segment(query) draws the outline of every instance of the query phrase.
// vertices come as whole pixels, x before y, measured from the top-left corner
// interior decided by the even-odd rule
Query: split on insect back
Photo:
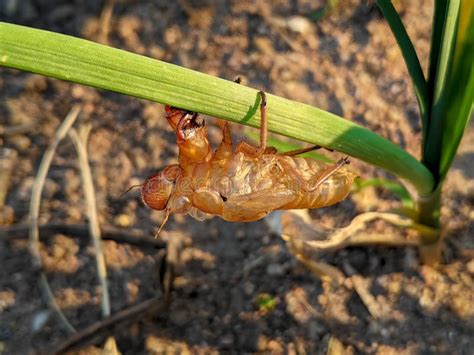
[[[276,149],[266,146],[267,137],[266,97],[264,91],[259,91],[261,122],[259,147],[241,141],[234,148],[228,122],[220,121],[223,134],[223,139],[215,152],[211,148],[204,120],[197,113],[166,106],[166,118],[175,133],[179,150],[178,164],[170,165],[150,177],[140,186],[143,202],[149,207],[156,210],[165,210],[165,218],[157,233],[161,230],[172,213],[188,214],[200,221],[217,215],[227,221],[236,222],[249,222],[259,220],[272,211],[277,210],[316,208],[332,205],[344,199],[348,194],[352,184],[357,175],[344,167],[350,162],[346,156],[333,165],[309,158],[297,157],[301,153],[320,148],[316,146],[300,150],[277,154]]]

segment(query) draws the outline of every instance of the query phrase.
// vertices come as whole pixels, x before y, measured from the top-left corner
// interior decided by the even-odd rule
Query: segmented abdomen
[[[226,162],[222,162],[211,168],[210,177],[214,184],[213,188],[217,189],[221,195],[226,197],[238,195],[244,195],[262,191],[268,191],[268,199],[272,199],[272,192],[288,191],[293,197],[290,202],[283,205],[280,209],[319,208],[337,203],[346,197],[356,176],[355,174],[343,167],[330,176],[315,191],[308,191],[317,183],[319,178],[334,165],[308,158],[281,156],[270,154],[255,158],[248,157],[241,153],[237,153]]]
[[[295,187],[294,189],[296,197],[293,201],[281,207],[282,209],[319,208],[332,205],[341,201],[349,194],[352,184],[357,175],[344,167],[339,168],[316,189],[312,189],[319,180],[329,171],[334,167],[334,165],[315,160],[310,158],[288,157],[280,157],[280,159],[286,159],[286,177],[291,176],[287,169],[291,169],[302,176],[306,183],[302,183],[293,179],[291,180]]]

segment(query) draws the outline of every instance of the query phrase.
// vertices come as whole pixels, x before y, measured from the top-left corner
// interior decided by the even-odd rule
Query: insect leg
[[[165,216],[157,232],[155,233],[154,238],[156,239],[159,235],[163,228],[167,222],[169,218],[171,212],[169,208],[167,208],[165,212]]]
[[[233,144],[228,122],[227,121],[219,120],[218,123],[222,130],[223,136],[222,140],[214,155],[214,159],[218,160],[223,159],[228,156],[232,154],[232,150]]]
[[[338,160],[335,164],[331,166],[321,175],[316,179],[316,182],[314,186],[312,186],[308,192],[310,192],[314,191],[326,181],[339,170],[345,165],[350,163],[349,157],[347,156]]]
[[[213,160],[219,160],[224,159],[232,154],[233,150],[233,145],[231,133],[229,127],[229,123],[224,120],[218,120],[217,124],[221,128],[223,136],[222,140],[215,152],[213,156]],[[234,81],[235,83],[240,84],[242,79],[238,76]]]
[[[316,146],[305,148],[294,150],[282,153],[277,154],[279,155],[284,156],[294,156],[308,152],[320,149],[323,147],[315,145]]]
[[[285,156],[294,156],[308,152],[315,150],[318,150],[322,148],[330,152],[334,152],[334,149],[329,148],[320,146],[318,145],[314,145],[316,146],[290,151],[286,152],[278,154],[278,155]]]
[[[260,107],[261,122],[260,127],[260,146],[259,148],[261,152],[261,154],[265,151],[267,142],[267,126],[266,97],[265,92],[261,90],[259,93],[261,98]]]
[[[260,114],[261,118],[260,129],[260,144],[257,148],[245,142],[241,142],[237,145],[236,152],[241,152],[248,156],[254,157],[258,157],[265,153],[267,148],[267,126],[266,103],[266,94],[262,91],[258,91],[261,99],[260,106]]]
[[[132,190],[136,188],[142,187],[144,185],[142,184],[134,184],[136,185],[132,185],[119,195],[119,198],[121,198],[126,194]]]

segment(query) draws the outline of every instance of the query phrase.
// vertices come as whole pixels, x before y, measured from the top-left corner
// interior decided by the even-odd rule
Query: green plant
[[[276,307],[278,304],[278,300],[269,294],[267,293],[260,293],[257,297],[256,301],[256,305],[257,305],[259,311],[265,314],[272,312]]]
[[[473,48],[474,42],[474,6],[471,0],[455,0],[447,2],[436,0],[434,15],[429,74],[426,81],[413,46],[395,9],[390,1],[377,1],[398,42],[412,79],[420,109],[423,131],[423,150],[421,162],[397,146],[367,129],[320,109],[272,95],[268,95],[269,130],[302,141],[333,149],[352,156],[391,172],[411,184],[415,193],[408,199],[405,190],[399,190],[407,201],[416,201],[415,207],[414,222],[433,228],[438,232],[424,237],[421,252],[426,263],[437,263],[442,240],[439,216],[442,186],[470,116],[474,94]],[[0,23],[0,65],[23,70],[155,101],[256,127],[259,123],[257,90],[177,66],[84,40],[63,35],[6,23]]]
[[[449,1],[435,0],[428,79],[426,80],[412,43],[395,9],[390,1],[377,0],[377,4],[387,20],[402,52],[415,89],[421,115],[423,136],[422,143],[422,163],[430,170],[435,183],[431,193],[418,195],[416,208],[418,222],[440,230],[440,218],[441,196],[443,184],[456,152],[471,114],[474,97],[474,3],[469,0],[457,0]],[[441,231],[434,237],[425,238],[424,256],[426,263],[437,263],[441,249]]]

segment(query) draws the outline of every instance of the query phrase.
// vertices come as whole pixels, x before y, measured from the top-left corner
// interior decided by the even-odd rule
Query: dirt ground
[[[244,224],[228,223],[217,218],[203,222],[178,216],[171,219],[160,237],[165,240],[179,240],[185,244],[169,310],[143,316],[139,321],[114,330],[119,350],[125,354],[200,353],[262,353],[321,354],[337,339],[351,352],[385,354],[470,354],[474,348],[474,211],[474,126],[470,125],[447,183],[442,211],[447,239],[443,265],[437,270],[420,266],[416,249],[379,247],[349,248],[328,254],[324,259],[342,270],[348,278],[356,276],[366,287],[367,295],[385,316],[378,319],[353,287],[329,287],[294,259],[280,236],[271,231],[265,221]],[[323,108],[366,126],[418,156],[421,129],[414,93],[398,47],[373,2],[347,0],[316,23],[305,19],[323,6],[323,1],[297,0],[252,1],[246,0],[116,1],[109,26],[103,1],[81,0],[70,1],[16,0],[0,3],[0,20],[51,30],[86,38],[231,80],[240,74],[246,85]],[[136,192],[119,197],[126,188],[176,160],[177,151],[173,135],[163,119],[163,106],[150,102],[11,70],[0,69],[0,144],[2,151],[1,222],[4,226],[27,225],[31,189],[41,157],[59,125],[74,103],[80,104],[83,112],[74,127],[93,126],[88,145],[101,227],[112,226],[124,232],[139,230],[143,235],[152,236],[164,214],[145,208]],[[26,230],[18,239],[0,240],[0,354],[23,354],[52,348],[69,337],[60,323],[49,311],[41,295],[29,252]],[[75,328],[80,329],[100,320],[100,290],[95,271],[94,250],[86,234],[43,232],[41,253],[49,282],[59,305]],[[156,262],[159,249],[107,240],[103,242],[113,313],[156,295]],[[40,223],[88,226],[75,148],[67,138],[59,147],[47,179],[41,205]],[[310,212],[315,223],[327,228],[346,226],[355,215],[370,210],[380,210],[396,205],[393,194],[374,188],[353,195],[339,205]],[[396,1],[425,69],[428,62],[432,1]],[[385,172],[354,160],[351,166],[362,178],[389,177]],[[104,342],[96,342],[81,353],[98,353]],[[210,124],[212,143],[219,139],[218,129]],[[233,124],[236,139],[243,136],[244,129]]]

